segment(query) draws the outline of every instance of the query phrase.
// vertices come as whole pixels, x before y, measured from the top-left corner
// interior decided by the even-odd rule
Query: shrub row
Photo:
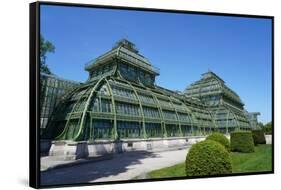
[[[206,139],[207,140],[212,140],[217,142],[221,144],[225,147],[227,151],[230,151],[230,143],[229,141],[223,134],[215,132],[215,133],[210,134]]]
[[[254,145],[259,144],[266,144],[265,137],[263,131],[259,130],[254,130],[252,131],[238,131],[230,133],[230,142],[223,134],[219,133],[213,133],[207,137],[205,141],[198,142],[190,148],[189,152],[186,157],[186,176],[196,176],[215,175],[228,174],[232,172],[232,168],[229,150],[246,153],[254,152]]]
[[[195,144],[191,147],[188,154],[187,153],[186,162],[186,175],[189,176],[199,176],[214,175],[227,174],[231,173],[232,169],[230,155],[228,151],[226,150],[224,146],[217,142],[212,140],[206,140]]]
[[[255,145],[260,144],[266,144],[266,141],[265,136],[263,130],[252,130],[252,132],[254,143]]]
[[[237,131],[232,133],[231,132],[230,141],[231,147],[231,151],[243,152],[244,153],[254,152],[254,145],[253,136],[251,131]]]

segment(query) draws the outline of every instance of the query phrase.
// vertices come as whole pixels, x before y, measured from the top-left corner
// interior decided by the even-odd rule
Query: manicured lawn
[[[148,178],[159,178],[176,177],[180,177],[185,176],[185,163],[182,163],[169,167],[157,170],[151,171],[153,172],[148,173]]]
[[[239,153],[233,152],[231,153],[232,165],[233,169],[232,170],[233,173],[254,172],[261,171],[271,171],[272,169],[272,146],[270,145],[260,145],[256,147],[255,148],[255,152],[253,153]]]
[[[272,146],[270,145],[259,145],[255,147],[255,152],[253,153],[242,153],[232,152],[231,155],[233,171],[231,172],[236,173],[254,172],[265,171],[271,171],[272,167],[272,156],[271,158],[272,152]],[[148,174],[148,178],[155,178],[176,177],[180,177],[185,176],[185,162],[169,167],[153,171],[149,173]]]

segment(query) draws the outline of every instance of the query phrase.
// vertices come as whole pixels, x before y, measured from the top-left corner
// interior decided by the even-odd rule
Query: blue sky
[[[265,123],[271,121],[272,109],[272,93],[271,80],[272,76],[271,55],[271,19],[231,17],[187,14],[177,14],[136,11],[127,11],[87,8],[53,6],[41,5],[41,34],[55,45],[56,49],[54,54],[47,54],[47,63],[53,73],[63,78],[84,82],[89,75],[84,69],[85,63],[111,49],[116,41],[125,37],[136,44],[141,54],[148,58],[152,64],[160,69],[160,75],[155,82],[159,85],[169,89],[182,91],[193,82],[200,79],[202,73],[211,70],[223,79],[229,87],[236,91],[245,104],[245,108],[249,111],[257,111],[261,112],[259,120]]]

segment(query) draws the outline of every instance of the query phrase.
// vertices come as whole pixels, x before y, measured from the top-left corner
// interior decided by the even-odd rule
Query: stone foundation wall
[[[119,153],[131,151],[162,151],[174,149],[185,148],[205,139],[205,137],[199,136],[192,136],[194,137],[176,138],[170,138],[148,139],[150,140],[144,139],[136,139],[117,141],[119,142],[113,141],[100,141],[92,142],[82,141],[78,142],[68,141],[53,141],[49,152],[49,156],[55,156],[59,157],[64,160],[70,160],[83,158],[103,156],[103,155]]]
[[[81,141],[77,142],[69,141],[51,141],[42,140],[40,145],[41,149],[41,153],[43,152],[47,152],[49,156],[55,156],[59,157],[64,160],[73,160],[83,158],[103,156],[103,155],[120,153],[124,152],[133,151],[162,151],[174,149],[184,148],[200,141],[205,140],[205,136],[192,136],[190,137],[185,137],[167,138],[143,139],[134,139],[118,141],[118,142],[114,141],[102,140],[94,142]],[[266,135],[266,143],[271,145],[272,141],[272,135]],[[231,137],[227,136],[228,140]]]
[[[272,135],[265,135],[266,143],[267,144],[272,144]]]

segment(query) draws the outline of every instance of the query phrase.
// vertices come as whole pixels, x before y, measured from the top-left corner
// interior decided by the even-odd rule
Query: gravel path
[[[145,173],[162,168],[171,166],[184,161],[188,150],[188,148],[185,149],[162,152],[148,152],[142,151],[130,152],[119,154],[114,155],[112,159],[103,161],[86,163],[69,167],[64,168],[60,168],[47,171],[41,172],[41,179],[42,185],[63,184],[76,183],[91,182],[112,181],[125,180],[129,180],[137,176],[145,175]]]

